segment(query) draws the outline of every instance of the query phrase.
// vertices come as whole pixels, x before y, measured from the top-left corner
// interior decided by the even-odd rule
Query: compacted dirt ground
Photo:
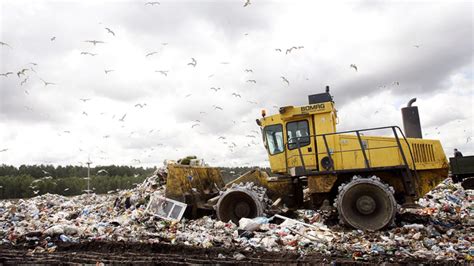
[[[6,265],[29,264],[95,264],[99,263],[110,264],[164,264],[168,265],[189,264],[252,264],[256,265],[269,264],[301,265],[310,264],[329,264],[336,265],[359,264],[381,264],[385,263],[420,264],[455,264],[454,262],[442,261],[425,261],[393,257],[374,257],[367,261],[355,261],[351,258],[336,254],[329,256],[318,254],[311,254],[303,256],[295,252],[284,252],[276,253],[260,251],[247,252],[242,250],[218,248],[203,249],[180,245],[109,242],[96,242],[82,243],[57,243],[57,251],[50,253],[36,253],[27,247],[0,245],[0,264]],[[244,254],[245,258],[238,260],[233,258],[236,253]]]

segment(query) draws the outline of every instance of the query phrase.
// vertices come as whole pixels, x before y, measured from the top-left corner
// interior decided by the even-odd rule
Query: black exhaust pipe
[[[405,107],[401,109],[402,113],[403,125],[406,137],[413,138],[422,138],[422,133],[420,120],[419,116],[418,107],[416,106],[412,106],[412,104],[416,101],[415,97],[408,102],[407,107]]]

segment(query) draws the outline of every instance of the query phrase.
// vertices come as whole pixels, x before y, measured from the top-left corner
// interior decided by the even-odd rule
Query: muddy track
[[[264,264],[312,264],[317,263],[334,264],[345,264],[364,263],[379,264],[383,262],[418,263],[438,264],[443,262],[426,261],[391,257],[376,257],[368,261],[354,261],[350,258],[340,255],[327,256],[315,253],[305,256],[292,252],[284,252],[276,253],[261,251],[246,251],[235,249],[226,249],[217,247],[206,249],[180,245],[109,242],[89,242],[80,244],[59,243],[55,252],[51,253],[32,253],[32,248],[25,247],[4,245],[0,246],[0,263],[10,265],[21,263],[32,264],[64,264],[95,263],[99,262],[107,264],[164,264],[169,265],[192,264],[227,264],[242,263],[259,265]],[[232,256],[237,252],[244,254],[246,258],[236,261]]]

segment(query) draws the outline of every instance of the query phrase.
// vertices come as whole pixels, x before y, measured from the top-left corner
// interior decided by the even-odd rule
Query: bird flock
[[[41,82],[44,87],[61,86],[61,82],[47,80],[38,70],[42,66],[37,63],[29,62],[19,69],[0,73],[0,78],[16,78],[20,87],[24,87],[29,83],[35,81]],[[114,38],[120,35],[120,31],[116,31],[112,26],[103,27],[104,34],[108,37],[103,40],[90,38],[81,42],[88,44],[88,48],[78,52],[83,58],[100,56],[95,48],[98,46],[106,46],[114,42]],[[261,133],[255,130],[241,134],[247,139],[244,141],[232,139],[230,136],[218,136],[215,140],[226,146],[229,152],[234,152],[240,147],[251,147],[260,144],[256,141]],[[224,93],[236,100],[245,100],[248,104],[255,105],[260,104],[255,100],[246,98],[243,92],[234,89],[230,91],[227,88],[214,85],[209,85],[209,92],[215,95]],[[243,82],[250,86],[257,84],[258,76],[256,76],[258,69],[247,67],[241,70],[245,77]],[[295,45],[288,47],[272,48],[275,53],[280,53],[289,56],[303,52],[306,48],[302,45]],[[204,127],[205,118],[209,113],[205,111],[200,111],[197,118],[189,121],[189,126],[190,130],[198,130]],[[189,57],[188,61],[182,62],[182,65],[191,69],[198,69],[200,65],[197,57]],[[144,154],[147,158],[152,157],[152,152],[165,146],[162,142],[157,142],[151,147],[145,149]],[[146,60],[151,60],[161,53],[161,50],[150,50],[142,52]],[[173,73],[173,69],[161,69],[153,70],[164,79],[169,78]],[[123,124],[127,122],[127,112],[124,112],[119,115],[113,115],[112,119]],[[220,104],[212,104],[210,112],[219,112],[224,111],[226,105]],[[280,75],[279,80],[284,87],[290,87],[292,84],[286,75]],[[106,76],[114,75],[120,72],[120,69],[108,68],[103,70]],[[146,110],[148,106],[146,102],[140,102],[133,105],[136,110]],[[155,137],[161,129],[149,128],[146,133],[151,137]],[[0,41],[0,49],[15,49],[14,46],[6,42]],[[159,2],[156,1],[152,2],[145,2],[144,5],[155,8],[162,4]],[[82,97],[77,100],[82,102],[85,106],[94,99],[87,97]],[[363,70],[353,63],[348,65],[356,74]],[[131,160],[132,164],[140,164],[145,158],[142,157]],[[99,136],[105,141],[115,134],[111,132],[112,133]],[[89,110],[83,110],[80,114],[84,117],[90,117]],[[243,7],[248,9],[251,5],[250,0],[245,0]],[[56,42],[60,36],[48,37],[50,42]],[[181,96],[185,99],[193,97],[193,93],[187,93]],[[57,135],[68,134],[74,134],[69,130],[63,130]],[[220,65],[227,65],[232,64],[232,61],[221,61]],[[390,85],[399,86],[400,81],[395,81]],[[24,105],[25,110],[33,111],[33,108]],[[233,124],[240,123],[247,123],[247,121],[243,120],[239,122],[232,121]],[[132,131],[128,136],[135,136],[138,132]],[[169,46],[168,42],[162,42],[160,46]],[[0,152],[8,152],[9,148],[2,148]],[[100,149],[100,153],[104,156],[108,153]],[[24,92],[27,96],[31,93],[25,88]],[[421,45],[417,44],[412,46],[418,49]],[[210,79],[215,76],[212,74],[207,77]],[[274,108],[280,108],[276,105],[273,105]],[[98,173],[107,173],[102,170]],[[102,159],[108,159],[105,157],[99,157]],[[98,115],[103,115],[106,113],[101,113]],[[79,151],[84,151],[81,147]],[[248,32],[243,35],[247,36]]]

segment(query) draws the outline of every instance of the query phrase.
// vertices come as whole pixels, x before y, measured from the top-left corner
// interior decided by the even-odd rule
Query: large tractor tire
[[[237,224],[241,218],[253,218],[263,216],[269,200],[266,196],[266,191],[264,188],[255,186],[251,183],[235,185],[224,192],[220,197],[217,203],[216,210],[218,219],[225,222],[231,221]]]
[[[376,231],[393,224],[398,207],[394,197],[394,189],[380,181],[380,179],[374,176],[370,178],[363,178],[355,176],[352,181],[339,187],[339,193],[335,202],[339,215],[340,222],[358,229],[370,231]]]

